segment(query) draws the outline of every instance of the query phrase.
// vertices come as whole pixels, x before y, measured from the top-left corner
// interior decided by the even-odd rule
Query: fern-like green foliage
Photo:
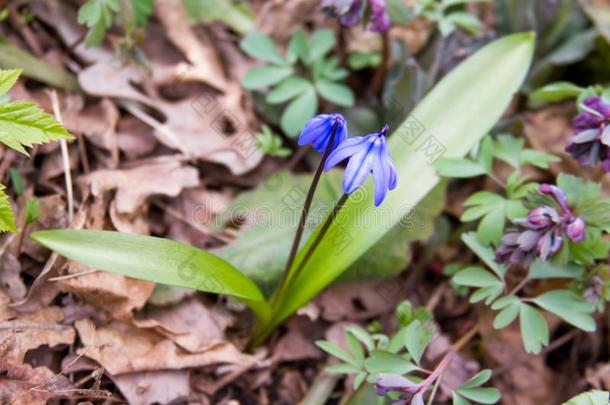
[[[34,103],[16,101],[7,103],[0,103],[0,142],[17,151],[27,155],[26,147],[61,139],[68,139],[72,137],[61,124]],[[10,231],[16,232],[14,217],[8,196],[4,191],[5,187],[0,184],[0,232]],[[0,97],[6,94],[16,82],[22,70],[0,70]]]

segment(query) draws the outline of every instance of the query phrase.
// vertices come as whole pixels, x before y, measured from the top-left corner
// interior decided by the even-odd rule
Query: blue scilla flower
[[[325,164],[325,172],[349,157],[343,180],[343,186],[345,193],[349,194],[361,187],[368,175],[372,173],[374,182],[375,200],[375,206],[379,206],[385,198],[388,190],[393,190],[397,184],[397,178],[396,171],[388,150],[386,142],[386,135],[389,127],[385,124],[381,131],[364,136],[352,138],[344,141],[331,153]]]
[[[336,130],[335,138],[333,143],[332,150],[336,149],[339,144],[347,138],[347,126],[344,116],[338,113],[320,114],[314,117],[307,122],[298,139],[298,144],[302,146],[310,143],[314,149],[320,153],[324,153],[332,136],[333,131]]]

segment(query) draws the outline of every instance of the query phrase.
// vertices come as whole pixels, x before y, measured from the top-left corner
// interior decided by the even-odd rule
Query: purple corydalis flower
[[[366,4],[364,0],[322,0],[320,4],[321,9],[331,16],[337,18],[341,25],[348,27],[355,26],[360,20],[365,13]],[[386,0],[369,0],[368,3],[370,6],[370,15],[369,19],[371,24],[372,31],[381,33],[387,31],[390,27],[390,19],[387,10]]]
[[[575,243],[582,241],[585,236],[585,223],[582,217],[576,217],[568,204],[565,193],[558,187],[550,184],[540,184],[539,192],[550,197],[557,203],[559,210],[555,208],[545,205],[530,210],[526,218],[519,219],[512,221],[517,225],[517,229],[504,235],[501,240],[501,245],[496,251],[496,262],[514,265],[524,261],[527,265],[535,255],[544,261],[553,256],[562,248],[564,234]]]
[[[565,150],[583,166],[592,166],[601,161],[603,169],[610,173],[610,104],[603,101],[601,97],[597,96],[586,97],[582,105],[582,111],[573,118],[573,125],[575,134],[570,141]]]
[[[362,186],[369,174],[373,175],[375,198],[375,206],[379,206],[385,198],[388,190],[393,190],[397,184],[397,178],[396,171],[388,150],[386,142],[386,135],[389,127],[385,124],[381,131],[364,136],[351,138],[344,141],[330,154],[325,164],[324,170],[327,171],[344,160],[349,159],[343,179],[343,187],[346,194],[350,194]]]
[[[339,144],[347,138],[347,124],[343,115],[336,113],[331,114],[319,114],[308,121],[298,137],[298,144],[301,146],[311,144],[314,149],[320,153],[324,153],[326,149],[334,131],[336,131],[334,142],[331,150],[336,149]]]

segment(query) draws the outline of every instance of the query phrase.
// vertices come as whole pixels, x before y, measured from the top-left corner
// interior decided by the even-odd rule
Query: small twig
[[[67,326],[56,324],[44,324],[25,322],[16,322],[9,321],[5,322],[0,322],[0,330],[20,330],[24,329],[45,330],[50,330],[61,331],[66,330]]]
[[[509,294],[510,295],[514,295],[522,289],[530,280],[528,277],[526,277],[520,281],[513,289]]]
[[[65,280],[75,278],[86,275],[98,272],[100,270],[96,269],[90,269],[77,273],[60,276],[53,277],[48,279],[48,281],[53,281],[53,282]]]
[[[436,395],[438,389],[444,376],[444,372],[440,374],[434,384],[433,389],[427,402],[427,405],[433,405],[433,401]]]
[[[73,218],[74,208],[73,186],[72,181],[70,165],[70,159],[68,151],[67,141],[64,139],[60,139],[60,144],[62,156],[64,171],[68,204],[68,222],[71,223]],[[55,118],[62,126],[63,124],[57,93],[55,90],[51,90],[49,93]]]

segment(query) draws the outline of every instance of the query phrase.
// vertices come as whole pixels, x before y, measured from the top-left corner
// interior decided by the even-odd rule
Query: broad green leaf
[[[310,82],[298,76],[291,76],[282,81],[269,92],[266,97],[266,101],[271,104],[278,104],[287,101],[312,88],[312,86]]]
[[[5,186],[0,183],[0,232],[4,232],[9,231],[15,233],[17,232],[14,215],[13,213],[11,204],[8,196],[5,192]]]
[[[561,405],[607,405],[610,400],[610,393],[607,391],[593,390],[577,395]]]
[[[280,122],[282,130],[291,137],[296,137],[303,128],[308,120],[316,113],[318,106],[318,101],[316,93],[313,87],[306,90],[290,102],[283,112]]]
[[[495,388],[472,388],[468,389],[457,389],[456,391],[458,394],[478,403],[487,404],[495,404],[500,398],[500,392]]]
[[[8,70],[0,70],[0,96],[5,95],[14,85],[18,79],[23,70],[20,69],[12,69]]]
[[[266,35],[260,32],[252,32],[243,38],[240,43],[240,48],[249,56],[256,59],[278,65],[284,65],[285,62],[272,40]]]
[[[571,98],[576,98],[585,89],[566,81],[561,81],[559,82],[554,82],[546,85],[532,92],[529,97],[532,102],[556,102]]]
[[[594,312],[595,308],[594,304],[583,299],[578,298],[572,291],[566,290],[552,290],[532,299],[532,301],[546,310],[553,313],[565,321],[585,331],[590,332],[595,331],[596,325],[595,321],[590,314]]]
[[[466,178],[479,176],[487,173],[486,168],[479,163],[468,159],[460,158],[441,158],[436,164],[436,168],[437,172],[440,176],[452,178]]]
[[[38,198],[29,198],[26,203],[25,212],[25,220],[26,226],[34,222],[39,218],[40,214],[40,204]]]
[[[332,30],[326,29],[317,29],[312,35],[310,39],[309,48],[309,61],[315,61],[317,60],[328,52],[335,46],[336,40],[335,34]]]
[[[370,373],[390,373],[403,375],[409,372],[417,369],[417,366],[402,356],[383,350],[373,350],[365,362],[366,370]]]
[[[389,193],[381,208],[385,212],[391,213],[391,218],[385,217],[383,221],[375,220],[380,211],[373,208],[372,185],[369,178],[364,187],[369,198],[349,199],[340,212],[341,222],[334,222],[301,272],[294,285],[287,293],[282,302],[274,302],[275,313],[273,323],[277,324],[303,305],[335,279],[400,221],[439,181],[433,165],[440,156],[459,158],[465,155],[491,128],[503,113],[520,86],[528,70],[534,48],[534,38],[532,34],[524,33],[509,36],[493,42],[480,50],[444,77],[414,110],[411,116],[392,133],[388,145],[398,173],[398,187]],[[296,263],[300,261],[305,251],[305,246],[299,253]],[[312,244],[314,236],[310,236],[306,246]],[[339,244],[346,236],[349,243]],[[452,108],[445,107],[450,99]]]
[[[42,144],[51,141],[62,139],[70,139],[71,136],[62,125],[57,122],[52,116],[42,111],[39,107],[34,104],[26,102],[12,102],[5,104],[0,104],[0,141],[9,147],[26,155],[28,154],[24,147],[30,147],[36,144]]]
[[[287,172],[278,172],[266,180],[254,190],[241,193],[220,215],[217,221],[219,226],[233,222],[243,215],[246,224],[239,232],[235,240],[220,250],[218,254],[253,280],[266,294],[270,294],[279,278],[287,259],[306,194],[311,182],[311,175],[293,175]],[[445,184],[441,183],[414,209],[404,221],[396,226],[348,269],[337,281],[348,281],[389,277],[405,269],[411,257],[409,243],[416,240],[424,240],[431,236],[434,229],[434,218],[443,210],[445,197]],[[314,198],[303,237],[305,240],[331,209],[342,193],[341,185],[342,171],[334,170],[322,176]]]
[[[486,369],[481,371],[461,385],[457,390],[475,388],[480,386],[486,383],[490,379],[492,375],[492,371],[490,369]]]
[[[342,84],[337,83],[326,80],[319,80],[315,82],[316,88],[321,96],[325,99],[339,106],[349,107],[353,106],[355,98],[354,94],[350,88]]]
[[[262,66],[258,67],[254,67],[247,72],[241,83],[244,88],[249,89],[259,89],[274,85],[275,84],[280,82],[293,74],[293,69],[290,67],[266,66]]]
[[[231,0],[182,0],[187,11],[190,22],[202,21],[208,23],[215,21],[221,21],[229,26],[230,28],[239,33],[246,33],[255,29],[255,15],[246,2],[235,2]]]
[[[220,258],[208,252],[182,243],[160,238],[107,231],[89,230],[66,230],[36,231],[30,235],[35,241],[68,258],[85,264],[93,268],[132,277],[170,285],[197,289],[203,291],[236,296],[247,300],[260,301],[264,298],[260,291],[253,282],[235,268]]]
[[[462,285],[476,287],[485,287],[497,285],[503,283],[496,276],[489,272],[481,268],[477,267],[469,267],[460,271],[453,277],[453,281],[459,285]]]
[[[526,352],[535,354],[539,353],[543,346],[549,345],[549,333],[547,324],[540,312],[531,306],[524,303],[520,305],[520,328],[523,342]]]

